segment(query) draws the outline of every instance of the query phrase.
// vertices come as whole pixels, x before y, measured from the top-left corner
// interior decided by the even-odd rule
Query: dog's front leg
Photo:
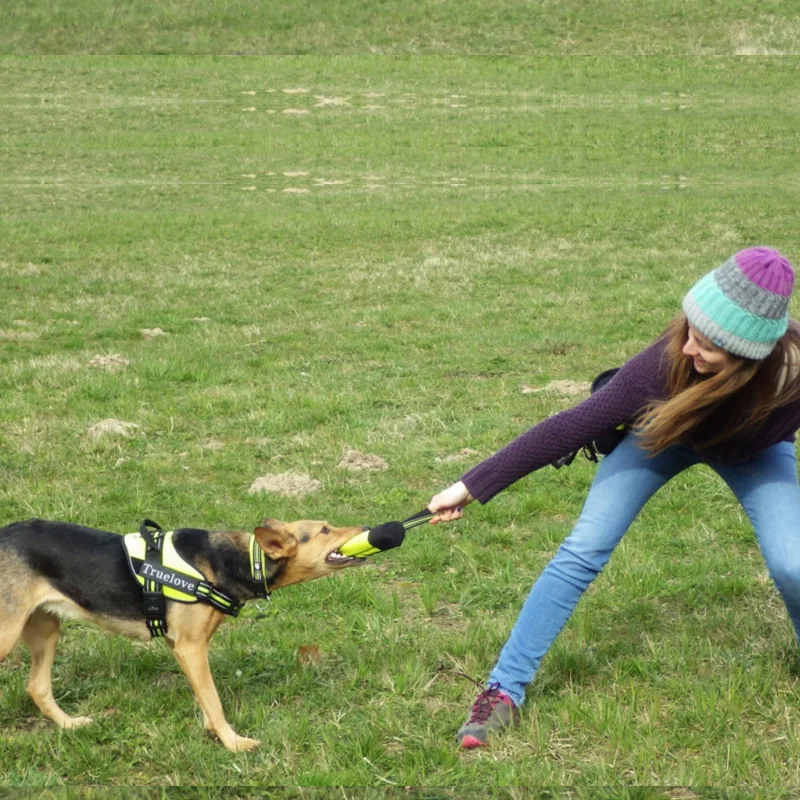
[[[251,750],[261,743],[257,740],[239,736],[226,721],[220,700],[213,679],[208,662],[208,642],[180,637],[170,645],[177,661],[187,678],[203,713],[206,728],[214,732],[227,749],[236,751]]]

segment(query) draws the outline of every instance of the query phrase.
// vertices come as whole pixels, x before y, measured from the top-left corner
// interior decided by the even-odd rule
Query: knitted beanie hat
[[[740,251],[695,283],[683,299],[682,308],[690,324],[700,333],[716,345],[733,354],[752,359],[762,359],[767,357],[788,327],[788,305],[794,282],[794,271],[789,261],[773,248],[755,247]]]

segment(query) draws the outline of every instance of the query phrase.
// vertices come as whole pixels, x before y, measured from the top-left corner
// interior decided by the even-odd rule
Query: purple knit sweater
[[[505,447],[466,473],[461,479],[475,498],[483,504],[522,477],[582,447],[600,435],[623,424],[631,424],[650,402],[666,399],[667,395],[665,350],[666,340],[662,338],[629,360],[605,386],[578,405],[548,418],[531,428]],[[698,452],[709,462],[740,463],[758,452],[783,440],[792,441],[800,425],[800,400],[775,410],[754,435],[742,434]],[[710,438],[715,428],[713,416],[703,427],[705,438]]]

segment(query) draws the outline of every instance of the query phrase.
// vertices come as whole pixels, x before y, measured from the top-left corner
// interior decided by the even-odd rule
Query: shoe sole
[[[470,735],[466,735],[460,742],[460,749],[473,749],[481,747],[488,747],[488,742],[480,740],[475,737]]]

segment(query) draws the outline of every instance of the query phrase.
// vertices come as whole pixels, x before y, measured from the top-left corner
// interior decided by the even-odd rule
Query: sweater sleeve
[[[663,366],[664,340],[660,340],[629,360],[604,387],[576,406],[546,419],[531,428],[505,447],[467,472],[461,479],[475,498],[484,503],[521,478],[586,445],[599,435],[623,424],[630,424],[648,404],[666,396],[666,376]]]

